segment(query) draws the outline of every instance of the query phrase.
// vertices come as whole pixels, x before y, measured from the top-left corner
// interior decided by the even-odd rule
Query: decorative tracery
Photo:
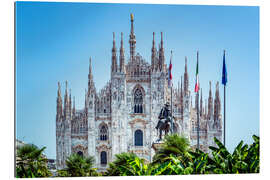
[[[100,140],[105,141],[108,139],[108,129],[106,125],[102,125],[100,129]]]
[[[143,94],[141,90],[142,89],[137,88],[134,93],[134,113],[143,113]]]

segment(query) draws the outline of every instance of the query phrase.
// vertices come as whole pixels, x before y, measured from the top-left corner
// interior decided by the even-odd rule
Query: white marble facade
[[[88,79],[88,88],[85,94],[85,108],[81,110],[75,109],[75,99],[72,106],[71,94],[68,91],[67,82],[65,92],[62,103],[61,87],[59,82],[57,101],[56,130],[56,149],[57,169],[65,168],[65,161],[68,155],[72,153],[78,153],[86,156],[90,155],[95,157],[95,167],[102,171],[108,167],[108,163],[114,160],[116,154],[123,152],[133,152],[150,163],[154,155],[154,151],[151,147],[153,142],[158,139],[156,127],[158,120],[158,116],[161,109],[166,102],[170,102],[170,98],[171,90],[168,86],[167,78],[168,70],[165,61],[163,42],[163,36],[161,32],[161,40],[158,50],[155,44],[155,33],[153,33],[151,64],[144,60],[140,54],[136,52],[136,41],[132,17],[131,22],[131,29],[129,42],[130,48],[130,57],[125,64],[126,59],[124,55],[123,35],[121,33],[121,41],[119,57],[116,54],[115,37],[113,33],[113,43],[111,65],[111,78],[104,88],[97,93],[93,79],[91,60],[90,61]],[[200,148],[207,152],[209,145],[213,145],[213,136],[222,140],[222,129],[221,110],[218,81],[216,84],[215,96],[212,95],[211,84],[207,101],[203,102],[202,95],[199,102],[195,101],[194,106],[192,104],[191,92],[189,89],[189,78],[187,64],[187,59],[185,59],[184,80],[179,83],[178,87],[173,89],[173,114],[176,118],[177,133],[184,135],[190,140],[192,146],[196,146],[197,142],[197,128],[196,103],[199,103],[200,111]]]

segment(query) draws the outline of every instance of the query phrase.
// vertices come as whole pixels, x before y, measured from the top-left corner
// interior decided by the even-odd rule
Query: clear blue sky
[[[208,98],[209,80],[213,81],[212,90],[216,81],[221,81],[222,57],[223,50],[226,49],[227,53],[226,59],[228,75],[227,98],[227,117],[226,132],[227,146],[230,151],[242,140],[251,144],[253,134],[259,134],[259,7],[214,6],[162,5],[110,4],[74,3],[16,2],[16,9],[16,138],[40,146],[47,146],[46,153],[49,158],[55,158],[55,127],[57,84],[59,80],[62,85],[62,95],[64,91],[64,81],[68,81],[76,100],[76,108],[83,108],[84,102],[84,92],[87,87],[87,80],[89,57],[92,57],[94,79],[97,89],[101,89],[110,78],[110,74],[112,39],[112,33],[116,32],[116,46],[120,48],[120,33],[124,33],[125,56],[129,57],[128,37],[130,30],[130,13],[134,13],[135,21],[136,49],[150,64],[152,39],[152,32],[156,32],[156,42],[160,42],[160,32],[164,31],[164,40],[166,61],[169,62],[170,51],[173,50],[173,82],[177,83],[184,70],[184,56],[188,57],[188,69],[190,80],[190,88],[193,95],[195,77],[196,51],[199,50],[200,59],[199,76],[204,98]],[[223,88],[220,87],[221,100],[223,104]]]

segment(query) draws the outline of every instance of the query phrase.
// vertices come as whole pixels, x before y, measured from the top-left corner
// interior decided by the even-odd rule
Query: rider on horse
[[[169,123],[170,122],[171,112],[169,108],[170,105],[168,101],[165,105],[164,103],[165,106],[161,109],[158,119],[159,117],[159,120],[157,126],[155,128],[158,130],[160,130],[160,137],[159,137],[161,141],[161,138],[162,132],[161,132],[164,127],[161,127]]]

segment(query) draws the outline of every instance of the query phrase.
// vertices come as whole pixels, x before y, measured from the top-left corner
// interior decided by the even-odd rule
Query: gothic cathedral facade
[[[65,161],[71,153],[76,153],[87,156],[94,156],[95,160],[95,167],[102,171],[108,167],[108,163],[115,159],[115,155],[124,152],[133,152],[150,163],[155,152],[151,144],[158,139],[158,134],[155,126],[157,125],[159,112],[166,102],[171,102],[171,90],[168,86],[168,69],[165,63],[163,36],[161,31],[161,41],[157,50],[155,43],[155,33],[153,33],[151,64],[144,60],[140,54],[136,52],[136,40],[134,30],[134,23],[133,16],[131,16],[131,31],[129,37],[130,53],[130,57],[125,64],[126,59],[124,55],[123,35],[121,32],[121,41],[119,58],[117,52],[114,32],[113,35],[113,43],[111,65],[111,76],[109,81],[104,88],[97,92],[93,78],[91,63],[91,58],[90,61],[88,79],[88,88],[85,93],[85,107],[79,110],[75,109],[75,98],[72,105],[71,95],[68,91],[67,82],[63,102],[62,99],[60,83],[58,83],[57,102],[56,129],[56,155],[57,169],[65,168]],[[221,106],[219,94],[219,85],[217,81],[215,91],[215,97],[212,97],[211,80],[208,99],[204,104],[201,93],[200,102],[196,101],[193,108],[191,93],[189,89],[189,78],[186,57],[185,61],[184,78],[179,86],[173,89],[173,115],[176,119],[176,132],[187,137],[190,140],[191,146],[196,147],[197,141],[197,112],[195,107],[199,102],[200,130],[200,149],[208,152],[208,145],[214,145],[213,136],[222,140],[222,133]]]

